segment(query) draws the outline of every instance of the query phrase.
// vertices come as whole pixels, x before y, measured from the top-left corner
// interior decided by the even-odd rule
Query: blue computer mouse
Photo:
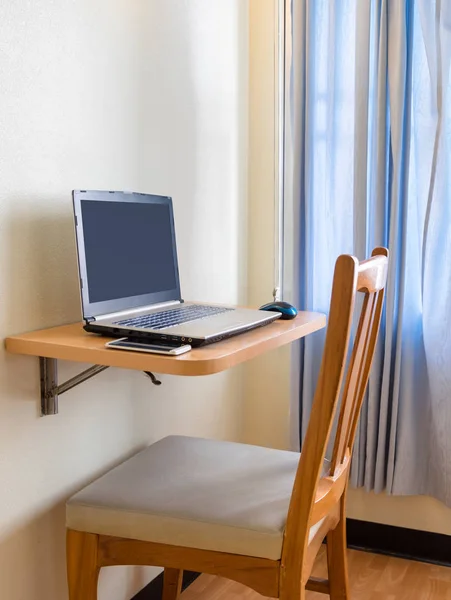
[[[281,320],[290,320],[295,318],[298,312],[296,308],[290,304],[286,302],[282,301],[274,301],[276,302],[271,302],[261,306],[260,310],[272,311],[281,313]]]

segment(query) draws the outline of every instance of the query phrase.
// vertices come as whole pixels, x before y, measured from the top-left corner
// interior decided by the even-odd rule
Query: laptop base
[[[274,321],[270,320],[251,325],[238,331],[232,331],[223,333],[218,335],[214,335],[208,338],[186,338],[181,336],[162,334],[156,332],[148,333],[134,330],[120,329],[108,326],[102,326],[93,322],[84,325],[84,330],[91,333],[94,333],[109,337],[126,337],[138,340],[146,341],[168,341],[180,343],[188,343],[193,347],[198,347],[218,342],[269,324]],[[280,315],[276,315],[274,320]]]

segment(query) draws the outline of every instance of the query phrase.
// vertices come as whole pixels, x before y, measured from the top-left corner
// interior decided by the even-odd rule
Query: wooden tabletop
[[[6,350],[12,353],[60,359],[79,362],[166,374],[189,376],[207,375],[222,371],[323,328],[327,322],[324,314],[310,312],[300,312],[295,319],[288,321],[277,320],[268,325],[217,343],[198,348],[179,356],[171,357],[160,355],[108,349],[104,347],[109,338],[85,332],[79,323],[8,337],[6,341]]]

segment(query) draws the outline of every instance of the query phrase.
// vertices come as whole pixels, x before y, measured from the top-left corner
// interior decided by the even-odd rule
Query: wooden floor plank
[[[451,568],[410,561],[402,559],[350,550],[348,554],[349,562],[350,600],[451,600]],[[240,584],[209,575],[201,575],[182,595],[182,600],[265,600],[262,596]],[[327,576],[325,547],[320,552],[312,574],[316,577],[323,577]],[[307,600],[328,600],[328,596],[312,592],[307,592]]]

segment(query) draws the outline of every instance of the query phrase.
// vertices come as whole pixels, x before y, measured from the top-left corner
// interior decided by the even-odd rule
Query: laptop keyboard
[[[185,323],[235,310],[231,308],[197,305],[189,305],[185,307],[180,307],[164,311],[131,318],[119,321],[114,323],[116,325],[137,327],[147,329],[153,329],[157,330],[176,326]]]

